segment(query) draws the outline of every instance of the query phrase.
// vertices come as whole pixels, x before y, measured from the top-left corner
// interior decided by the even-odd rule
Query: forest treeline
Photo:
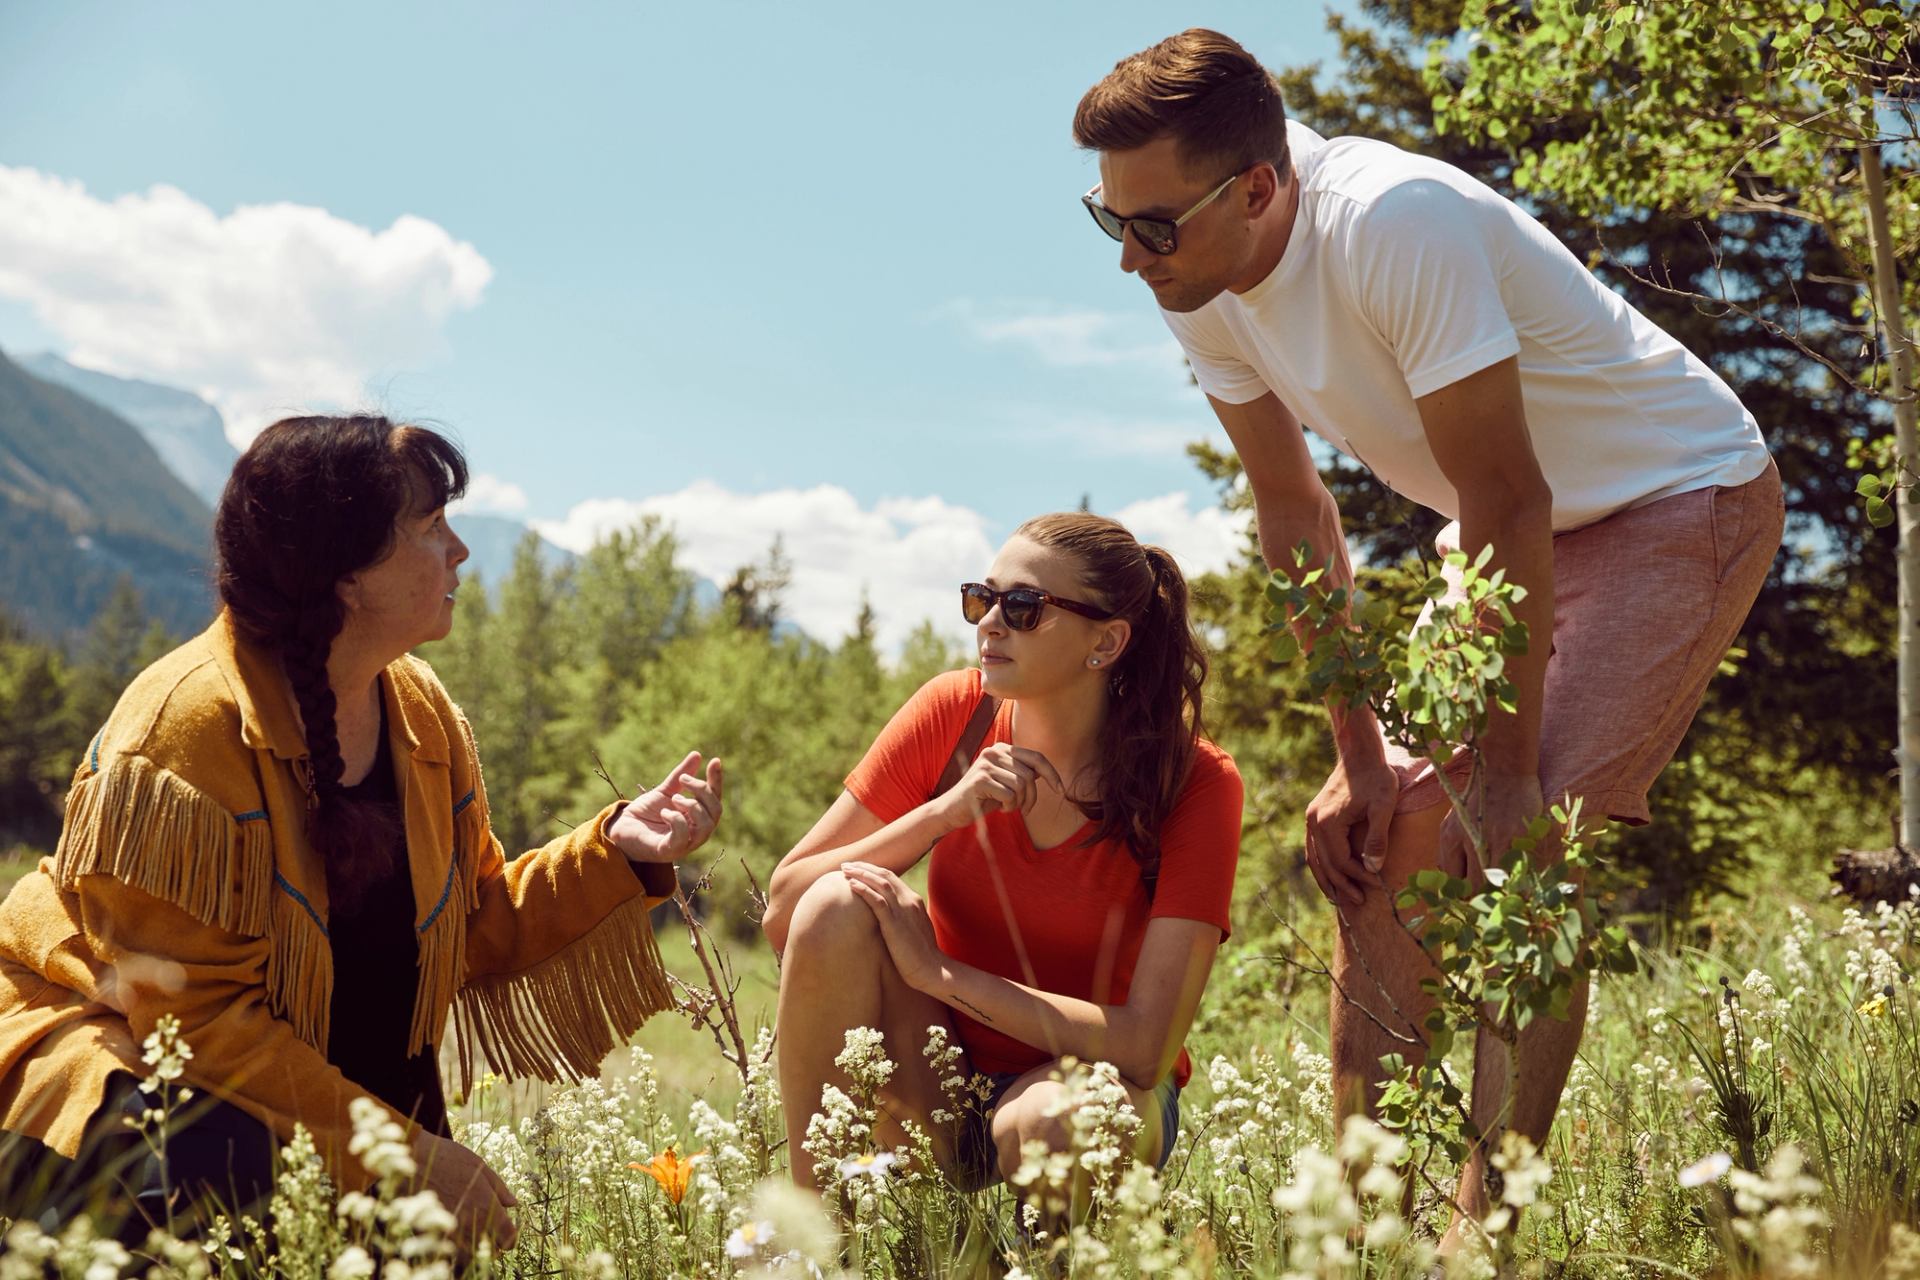
[[[701,900],[706,913],[740,940],[754,936],[748,874],[764,886],[772,866],[840,792],[841,782],[889,715],[930,675],[968,661],[970,654],[924,623],[896,654],[881,650],[872,607],[863,607],[840,638],[811,637],[781,623],[788,573],[778,550],[735,573],[714,602],[701,604],[672,532],[651,521],[614,534],[571,564],[548,565],[529,536],[501,582],[463,584],[450,637],[422,650],[474,724],[497,832],[511,854],[545,841],[611,800],[609,780],[627,794],[654,782],[690,748],[727,759],[726,823],[711,848],[713,883]],[[1747,720],[1745,682],[1780,678],[1782,656],[1762,637],[1729,663],[1692,734],[1655,794],[1653,827],[1610,837],[1606,889],[1617,910],[1684,915],[1706,895],[1744,886],[1754,871],[1811,870],[1841,843],[1879,832],[1892,799],[1884,779],[1818,755],[1819,744]],[[1196,616],[1212,650],[1208,730],[1236,756],[1249,787],[1240,894],[1243,917],[1261,893],[1308,890],[1299,868],[1303,810],[1331,766],[1323,712],[1309,700],[1297,669],[1269,661],[1265,578],[1249,543],[1240,567],[1194,581]],[[71,653],[7,629],[0,641],[0,840],[45,850],[57,835],[60,797],[83,748],[133,673],[178,641],[143,616],[136,591],[125,583]],[[1410,621],[1416,575],[1374,568],[1362,576]],[[1233,458],[1196,445],[1193,453],[1232,506],[1240,501]],[[1852,638],[1863,663],[1885,662],[1884,639],[1863,632]],[[1808,718],[1835,710],[1805,705]]]

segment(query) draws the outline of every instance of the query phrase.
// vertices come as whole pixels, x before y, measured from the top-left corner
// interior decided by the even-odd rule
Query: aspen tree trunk
[[[1895,419],[1898,556],[1898,763],[1900,778],[1899,844],[1910,854],[1920,851],[1920,506],[1908,481],[1910,467],[1920,469],[1920,443],[1916,430],[1914,349],[1904,315],[1888,215],[1885,178],[1878,144],[1869,143],[1860,150],[1873,259],[1876,306],[1890,363],[1889,391]]]

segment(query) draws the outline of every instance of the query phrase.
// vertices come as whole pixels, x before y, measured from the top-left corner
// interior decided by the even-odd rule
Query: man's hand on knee
[[[1383,760],[1350,763],[1343,759],[1306,811],[1306,862],[1323,894],[1338,906],[1356,908],[1362,903],[1368,883],[1378,883],[1387,848],[1390,827],[1399,792],[1399,773]]]

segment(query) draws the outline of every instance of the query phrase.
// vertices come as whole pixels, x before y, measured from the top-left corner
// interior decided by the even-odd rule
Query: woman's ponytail
[[[1109,610],[1132,623],[1132,636],[1109,676],[1110,702],[1105,733],[1107,746],[1096,806],[1087,806],[1097,826],[1091,840],[1123,839],[1152,890],[1159,870],[1159,830],[1184,785],[1204,729],[1202,697],[1209,661],[1190,620],[1188,585],[1172,555],[1162,547],[1140,543],[1117,521],[1085,513],[1065,513],[1028,520],[1017,532],[1035,542],[1065,551],[1081,563],[1086,580]]]

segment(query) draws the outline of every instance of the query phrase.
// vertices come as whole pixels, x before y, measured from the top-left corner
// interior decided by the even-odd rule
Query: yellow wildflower
[[[1856,1011],[1862,1016],[1876,1019],[1884,1016],[1889,1005],[1888,997],[1883,993],[1879,993],[1861,1005]]]

